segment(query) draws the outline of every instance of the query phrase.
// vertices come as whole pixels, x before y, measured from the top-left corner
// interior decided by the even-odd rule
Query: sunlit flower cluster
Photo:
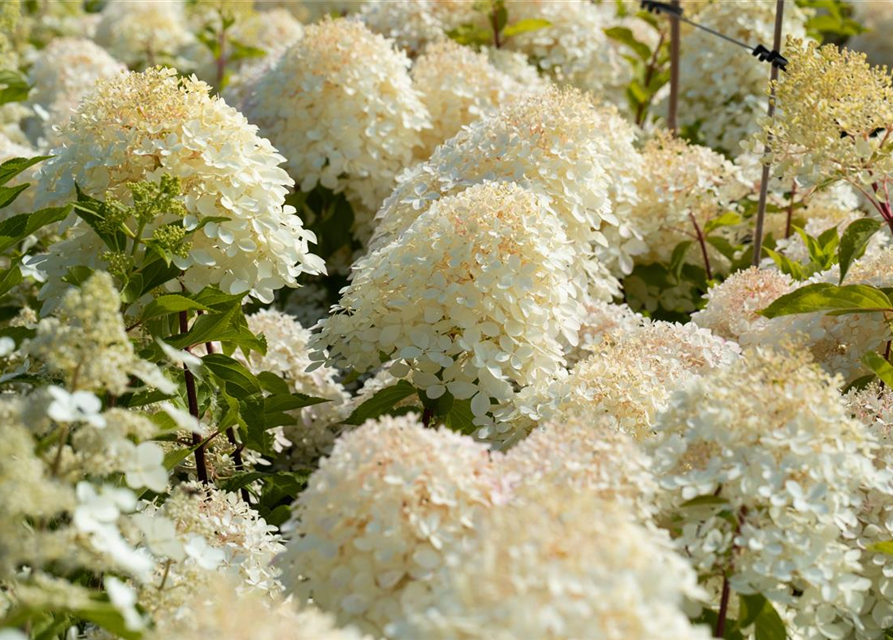
[[[403,618],[403,607],[414,608],[429,598],[429,584],[436,570],[444,564],[448,555],[472,532],[475,514],[501,501],[504,493],[485,446],[446,430],[426,430],[413,415],[370,422],[338,439],[331,457],[323,460],[296,504],[293,538],[280,562],[288,591],[334,615],[340,624],[352,624],[379,637],[388,625]]]
[[[510,505],[481,513],[472,536],[448,561],[432,581],[431,607],[417,609],[404,624],[396,625],[393,636],[400,639],[427,638],[526,638],[536,640],[596,637],[611,640],[644,640],[657,637],[693,640],[711,637],[707,627],[693,627],[681,609],[684,596],[697,594],[696,575],[672,549],[668,538],[639,524],[623,504],[555,487],[539,486],[527,490]]]
[[[352,20],[327,20],[306,29],[304,34],[257,83],[245,104],[246,114],[287,158],[286,165],[302,191],[309,191],[318,185],[336,192],[344,192],[355,207],[357,234],[368,238],[370,217],[393,187],[396,175],[411,162],[415,150],[422,145],[420,133],[430,126],[427,112],[411,82],[408,71],[409,59],[388,40]]]
[[[158,64],[173,63],[179,66],[189,66],[186,56],[189,49],[201,46],[188,28],[184,2],[180,0],[168,0],[162,1],[146,0],[130,1],[114,0],[106,4],[96,30],[95,38],[97,43],[104,48],[116,59],[135,69],[150,67]]]
[[[329,358],[322,353],[311,356],[338,366],[366,371],[381,364],[380,355],[404,361],[390,371],[402,370],[433,401],[448,392],[458,400],[469,400],[477,423],[486,426],[494,398],[498,406],[511,400],[516,385],[544,384],[563,370],[562,339],[575,343],[581,315],[578,290],[564,277],[576,257],[559,219],[545,198],[511,183],[486,182],[435,202],[398,239],[356,262],[353,277],[333,315],[323,321],[317,348],[330,348]]]
[[[759,128],[759,119],[765,115],[768,103],[766,89],[769,79],[769,66],[744,53],[738,48],[704,31],[688,28],[682,39],[679,116],[681,124],[696,131],[699,139],[709,146],[736,155],[741,152],[740,143]],[[773,41],[776,2],[772,0],[753,0],[746,2],[706,2],[696,15],[696,20],[712,29],[743,42],[770,45]],[[803,9],[791,4],[784,9],[783,34],[804,39],[806,16]],[[781,52],[789,58],[796,46],[788,46]]]
[[[399,2],[387,2],[377,1],[364,3],[359,13],[359,19],[372,31],[392,39],[412,57],[424,52],[426,45],[446,39],[446,33],[465,24],[480,23],[483,17],[481,13],[474,10],[474,0],[406,0]]]
[[[492,65],[485,53],[477,53],[470,49],[447,40],[429,46],[412,67],[412,80],[430,114],[432,128],[423,132],[424,149],[419,154],[427,159],[436,146],[453,137],[464,126],[485,115],[490,115],[511,100],[522,98],[543,88],[537,84],[523,84]]]
[[[878,479],[872,459],[877,443],[859,422],[849,418],[834,381],[805,356],[752,349],[730,365],[692,382],[676,394],[655,422],[656,438],[645,443],[662,488],[665,518],[683,518],[667,524],[701,575],[725,575],[737,593],[757,593],[801,611],[812,609],[814,621],[821,624],[821,606],[832,605],[857,614],[871,582],[860,577],[859,552],[851,550],[842,536],[856,524],[863,488],[875,486]]]
[[[605,341],[617,341],[627,334],[632,332],[642,326],[645,317],[631,310],[627,305],[595,300],[586,302],[578,336],[578,345],[567,349],[568,364],[573,365],[581,360],[585,359]]]
[[[130,73],[100,84],[59,133],[63,144],[40,170],[38,206],[63,203],[74,194],[75,186],[95,198],[113,197],[127,202],[131,196],[127,184],[141,180],[159,181],[162,176],[181,179],[185,217],[174,210],[146,224],[147,231],[180,218],[185,229],[197,229],[188,252],[174,257],[177,266],[187,271],[182,283],[193,291],[212,283],[231,293],[250,292],[259,299],[270,301],[275,290],[294,283],[301,272],[318,273],[325,268],[321,260],[310,253],[309,244],[316,240],[283,201],[292,181],[278,165],[284,160],[244,117],[218,98],[211,98],[207,84],[178,78],[173,70],[154,69],[141,73]],[[51,277],[41,294],[48,299],[59,295],[60,277],[71,267],[71,255],[83,255],[86,267],[103,267],[101,243],[87,225],[79,221],[71,230],[68,241],[54,245],[43,268]]]
[[[116,61],[104,50],[89,40],[60,38],[53,40],[35,59],[29,72],[29,81],[36,88],[29,94],[29,102],[36,114],[29,127],[28,132],[31,139],[40,142],[41,147],[48,148],[56,146],[59,140],[56,128],[65,125],[76,110],[81,99],[93,90],[98,81],[112,78],[122,73],[126,68]]]

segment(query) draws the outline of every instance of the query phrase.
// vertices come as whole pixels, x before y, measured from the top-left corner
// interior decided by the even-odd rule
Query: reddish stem
[[[198,424],[200,419],[195,380],[192,373],[184,363],[184,374],[190,415],[196,418]],[[205,484],[208,484],[208,476],[205,452],[205,445],[200,445],[195,451],[195,455],[197,474],[200,481]],[[186,310],[179,313],[179,323],[181,334],[188,333],[188,319]],[[192,441],[194,446],[202,444],[202,437],[196,433],[192,433]]]
[[[708,254],[705,237],[693,213],[689,212],[689,216],[695,230],[697,239],[700,247],[704,263],[706,275],[708,280],[712,280],[712,271]]]

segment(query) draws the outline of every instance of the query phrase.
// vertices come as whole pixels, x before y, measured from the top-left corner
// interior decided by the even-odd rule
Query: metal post
[[[770,178],[770,166],[768,161],[764,161],[761,180],[761,185],[753,241],[754,245],[752,265],[758,266],[761,259],[764,224],[768,193],[768,185]],[[777,0],[773,49],[777,52],[781,52],[782,27],[783,21],[785,0]],[[768,115],[770,119],[774,117],[776,106],[775,82],[779,75],[779,67],[773,63],[770,77],[772,82],[768,110]],[[764,155],[768,155],[771,151],[771,137],[764,148]]]
[[[671,13],[670,18],[671,41],[670,46],[670,92],[667,123],[669,129],[674,136],[678,134],[678,125],[677,120],[679,93],[679,73],[680,51],[680,21],[678,15]],[[680,0],[672,0],[671,4],[678,9],[680,5]]]

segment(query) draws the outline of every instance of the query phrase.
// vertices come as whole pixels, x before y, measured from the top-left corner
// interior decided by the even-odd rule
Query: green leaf
[[[802,265],[791,260],[782,254],[776,252],[764,246],[763,251],[771,257],[781,272],[790,276],[795,280],[801,281],[806,278]]]
[[[551,22],[544,19],[524,19],[506,27],[502,33],[504,38],[508,38],[525,33],[533,32],[551,26]]]
[[[753,618],[755,640],[786,640],[787,636],[784,622],[771,603],[764,597],[760,595],[754,596],[741,596],[741,601],[746,611],[746,618]],[[740,628],[747,626],[739,622]]]
[[[672,253],[669,270],[677,280],[681,279],[681,272],[688,252],[693,243],[692,241],[683,241],[675,247]]]
[[[889,555],[893,555],[893,541],[883,541],[869,546],[869,550],[879,553],[881,553]]]
[[[12,187],[0,186],[0,209],[4,208],[12,204],[21,193],[30,187],[30,183],[25,183]]]
[[[288,394],[273,395],[265,398],[264,409],[267,414],[291,411],[332,401],[331,400],[307,395],[302,393],[290,393]]]
[[[350,425],[361,425],[367,420],[379,417],[395,407],[399,402],[418,392],[408,381],[401,380],[393,386],[380,390],[354,410],[344,423]]]
[[[874,374],[870,374],[858,378],[849,383],[842,389],[841,394],[845,395],[852,390],[861,390],[867,387],[876,377]]]
[[[158,297],[149,303],[145,308],[141,316],[141,320],[145,321],[162,316],[183,311],[197,311],[210,312],[211,308],[182,295],[176,294],[171,294]]]
[[[30,89],[26,79],[23,75],[14,70],[0,70],[0,85],[3,85],[0,89],[0,105],[6,104],[12,102],[21,102],[27,99]]]
[[[35,156],[28,158],[14,158],[6,161],[0,164],[0,186],[4,185],[28,168],[37,164],[42,161],[50,158],[52,156]]]
[[[713,231],[720,228],[737,225],[742,221],[742,217],[738,214],[733,212],[727,212],[719,216],[708,221],[704,226],[703,233],[708,236]]]
[[[4,295],[10,291],[14,287],[22,282],[23,278],[18,266],[13,266],[8,269],[0,271],[0,296]]]
[[[21,345],[23,341],[33,338],[36,334],[36,330],[20,326],[11,326],[0,329],[0,337],[8,337],[13,339],[17,348]]]
[[[266,57],[266,51],[260,48],[249,46],[230,38],[229,42],[231,50],[227,58],[227,62],[236,62],[248,59],[254,59]]]
[[[23,240],[45,226],[65,219],[71,211],[70,205],[65,207],[44,209],[28,214],[17,215],[0,222],[0,252],[5,251],[12,246]]]
[[[653,54],[649,46],[646,44],[637,40],[630,28],[623,27],[612,27],[603,30],[608,37],[625,45],[632,49],[643,62],[649,62]]]
[[[840,241],[838,255],[838,260],[840,267],[840,284],[844,281],[849,269],[853,262],[863,255],[870,239],[882,226],[882,222],[869,218],[862,218],[851,223],[846,229]]]
[[[216,353],[203,356],[202,361],[206,368],[226,386],[229,394],[239,399],[249,395],[261,393],[261,386],[258,380],[243,364],[231,357],[223,354]]]
[[[238,307],[232,307],[221,313],[210,313],[197,317],[192,326],[187,333],[172,337],[167,341],[170,345],[178,349],[184,349],[202,343],[219,341],[231,331],[231,324],[235,316],[242,311]]]
[[[290,395],[291,391],[288,383],[281,376],[269,371],[263,371],[257,375],[258,380],[263,390],[268,392],[273,395]]]
[[[105,602],[97,601],[86,607],[72,610],[73,615],[88,621],[125,640],[139,640],[142,636],[141,632],[133,631],[127,628],[124,618],[110,602]]]
[[[125,252],[127,241],[127,237],[123,230],[119,229],[111,231],[105,228],[104,221],[104,203],[88,196],[76,184],[77,200],[73,205],[74,212],[85,221],[113,252]]]
[[[167,452],[165,455],[163,463],[168,472],[180,464],[201,447],[203,443],[199,443],[190,447],[185,447],[177,448]]]
[[[463,24],[456,28],[446,32],[447,36],[458,43],[467,46],[486,46],[492,43],[492,34],[490,30],[475,24]]]
[[[868,352],[862,358],[862,362],[877,375],[877,377],[889,387],[893,388],[893,366],[883,357],[875,352]]]
[[[772,318],[795,314],[815,312],[831,312],[837,315],[852,313],[879,311],[893,311],[890,299],[879,289],[864,285],[848,285],[843,287],[827,283],[818,283],[805,286],[777,299],[768,307],[759,313],[765,317]]]
[[[450,430],[467,435],[472,435],[478,428],[473,422],[474,416],[471,410],[470,399],[462,400],[453,399],[452,404],[444,419],[444,425]]]

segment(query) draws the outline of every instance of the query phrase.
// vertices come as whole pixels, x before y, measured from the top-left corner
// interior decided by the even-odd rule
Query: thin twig
[[[681,39],[680,20],[678,15],[670,15],[671,42],[670,61],[670,94],[668,110],[668,128],[674,136],[678,134],[678,125],[677,121],[679,94],[680,60]],[[671,4],[678,8],[680,4],[679,0],[673,0]]]
[[[186,364],[184,364],[184,373],[189,409],[190,414],[200,423],[200,419],[195,380],[193,375]],[[195,451],[195,455],[197,474],[200,481],[206,485],[208,482],[208,475],[206,463],[205,450],[201,436],[196,433],[192,433],[192,441],[194,446],[198,445]],[[179,322],[181,334],[186,334],[188,331],[188,318],[186,310],[179,313]]]

